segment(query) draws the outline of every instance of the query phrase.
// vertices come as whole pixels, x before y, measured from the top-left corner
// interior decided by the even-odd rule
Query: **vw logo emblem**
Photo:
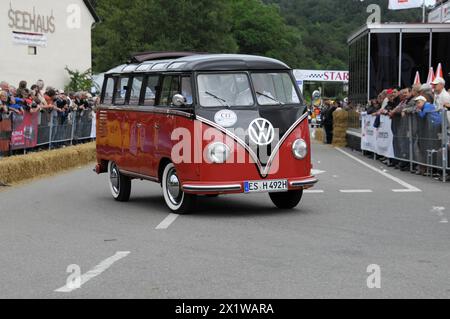
[[[260,146],[268,145],[272,143],[275,137],[275,131],[273,125],[267,120],[262,118],[258,118],[251,122],[249,129],[249,136],[252,142]]]

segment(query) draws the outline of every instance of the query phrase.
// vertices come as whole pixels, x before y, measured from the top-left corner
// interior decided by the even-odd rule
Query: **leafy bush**
[[[72,70],[67,67],[65,69],[68,73],[70,77],[70,83],[65,87],[65,91],[68,92],[90,91],[93,85],[92,75],[91,68],[84,72],[81,72],[77,70]]]

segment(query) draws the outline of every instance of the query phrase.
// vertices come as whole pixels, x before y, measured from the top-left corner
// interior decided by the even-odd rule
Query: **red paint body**
[[[192,116],[163,113],[153,108],[140,111],[134,110],[111,108],[101,108],[97,114],[97,173],[103,173],[107,171],[107,161],[114,161],[120,169],[135,178],[141,178],[161,182],[161,165],[168,161],[174,162],[179,177],[183,185],[187,184],[201,186],[238,184],[242,186],[245,181],[286,179],[290,182],[301,182],[312,178],[311,173],[312,168],[310,150],[304,160],[295,159],[292,153],[292,145],[295,140],[301,138],[311,145],[307,118],[300,123],[290,134],[280,147],[278,153],[280,169],[276,170],[276,165],[272,166],[267,176],[262,176],[257,166],[251,159],[249,154],[242,145],[217,129],[213,129],[217,135],[233,144],[232,150],[245,153],[245,163],[210,164],[205,162],[199,163],[194,163],[194,154],[192,154],[190,163],[177,163],[179,159],[172,157],[172,149],[179,141],[172,141],[172,134],[176,128],[184,128],[192,134],[190,142],[201,154],[211,141],[203,140],[203,135],[206,130],[210,130],[211,126],[200,122]],[[290,185],[289,190],[312,187],[312,185],[294,187]],[[201,127],[202,134],[195,134],[195,126]],[[242,193],[242,191],[221,191],[216,193]],[[202,194],[201,190],[193,192],[184,190],[188,193]],[[237,158],[234,153],[231,158]]]

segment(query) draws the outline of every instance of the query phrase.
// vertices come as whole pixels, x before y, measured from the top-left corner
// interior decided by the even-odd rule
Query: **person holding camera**
[[[63,90],[59,90],[57,95],[55,99],[55,109],[58,113],[59,125],[64,125],[67,121],[70,110],[70,101]]]

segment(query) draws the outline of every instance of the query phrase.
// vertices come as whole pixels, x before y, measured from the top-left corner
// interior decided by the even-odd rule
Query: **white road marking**
[[[324,190],[305,190],[304,193],[309,194],[320,194],[324,193]]]
[[[179,216],[179,215],[171,213],[155,228],[158,230],[164,230],[168,228]]]
[[[365,162],[354,156],[339,148],[336,148],[336,150],[356,161],[361,164],[372,170],[397,183],[406,188],[402,189],[394,189],[391,191],[401,193],[422,192],[420,189],[410,184],[379,169]]]
[[[320,175],[326,173],[326,171],[324,171],[317,169],[312,169],[311,172],[311,174],[315,176]]]
[[[445,207],[441,207],[435,206],[437,207],[433,207],[432,212],[435,212],[440,218],[440,223],[446,224],[449,223],[448,219],[445,214],[444,212],[446,208]]]
[[[81,288],[81,286],[90,280],[99,275],[112,266],[116,262],[121,259],[127,256],[131,252],[127,251],[128,252],[118,252],[113,256],[106,259],[89,271],[81,276],[81,283],[79,287],[72,287],[67,284],[60,288],[55,290],[55,292],[68,293],[72,292],[74,290]]]
[[[340,190],[341,193],[373,193],[373,191],[368,189],[361,189],[357,190]]]

